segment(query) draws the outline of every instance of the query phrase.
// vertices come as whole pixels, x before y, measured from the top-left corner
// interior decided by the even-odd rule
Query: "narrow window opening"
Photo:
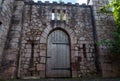
[[[2,21],[0,19],[0,25],[2,25]]]
[[[60,17],[60,10],[57,10],[57,20],[58,20],[62,19]]]
[[[30,69],[30,73],[32,77],[33,75],[33,73],[34,69],[33,71],[34,65],[34,41],[31,41],[31,54],[29,67]]]
[[[86,46],[87,45],[83,44],[83,54],[84,58],[87,58],[86,53]]]
[[[0,25],[2,25],[2,22],[0,20]]]
[[[52,12],[51,17],[52,23],[56,21],[58,22],[63,21],[65,22],[67,19],[67,17],[66,10],[54,9],[52,9]]]
[[[55,10],[53,8],[52,13],[52,20],[55,20]]]
[[[64,9],[62,15],[62,20],[65,21],[66,21],[66,11]]]

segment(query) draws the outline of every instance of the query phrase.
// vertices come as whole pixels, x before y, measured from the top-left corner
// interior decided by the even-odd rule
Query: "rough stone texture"
[[[56,79],[52,78],[54,79],[40,79],[32,80],[34,79],[22,80],[13,80],[16,81],[120,81],[120,79],[103,79],[105,78],[101,79],[96,79],[98,78],[94,79],[78,79],[74,78],[70,79],[72,78],[62,79]],[[8,81],[14,81],[12,80],[5,80]]]
[[[98,42],[100,42],[102,40],[107,40],[112,39],[112,33],[115,29],[115,25],[113,19],[114,21],[112,14],[107,13],[109,14],[98,13],[99,10],[101,6],[105,6],[105,5],[109,4],[109,0],[92,0],[93,2],[94,12],[95,16],[94,14],[96,27]],[[108,77],[112,76],[110,77],[115,77],[116,75],[117,70],[116,65],[112,64],[111,57],[111,55],[108,50],[108,45],[100,45],[99,47],[99,51],[100,61],[99,59],[101,66],[102,74],[104,77]]]
[[[11,21],[10,23],[13,11],[13,6],[14,0],[8,0],[10,1],[4,0],[5,1],[0,1],[0,21],[3,23],[0,25],[0,63],[2,58],[1,57],[2,57],[3,49],[4,48],[7,35],[8,31],[10,27]]]
[[[24,78],[24,77],[28,77],[32,76],[37,77],[43,77],[43,76],[45,72],[46,57],[47,45],[47,38],[50,32],[55,29],[62,29],[66,31],[70,37],[71,45],[71,67],[73,76],[71,77],[77,77],[92,76],[96,75],[96,69],[94,61],[95,59],[94,53],[95,54],[94,48],[93,31],[92,21],[91,14],[91,7],[89,6],[83,6],[73,5],[71,6],[59,4],[60,5],[44,5],[47,3],[40,5],[37,3],[38,4],[34,4],[30,5],[26,3],[24,7],[25,11],[24,13],[24,17],[22,39],[21,54],[20,59],[21,57],[20,64],[20,69],[19,67],[20,72],[20,76]],[[66,10],[67,14],[67,18],[66,22],[60,21],[51,21],[52,8],[53,9],[54,9]],[[31,43],[34,42],[34,57],[31,56]],[[31,58],[33,63],[32,66],[32,68],[30,63],[30,61],[31,63]],[[44,72],[42,75],[39,73]]]
[[[14,10],[13,8],[13,4],[11,4],[12,8],[12,10],[8,9],[11,7],[7,8],[6,8],[5,4],[9,2],[10,1],[5,0],[3,4],[2,10],[4,11],[1,12],[3,19],[3,24],[1,25],[0,34],[0,46],[1,55],[0,58],[2,58],[1,66],[0,71],[1,69],[1,75],[0,76],[6,76],[6,78],[17,78],[15,77],[24,78],[31,78],[29,77],[38,78],[45,78],[46,76],[46,71],[47,49],[47,39],[50,33],[55,30],[58,29],[65,31],[68,35],[70,40],[70,60],[72,77],[91,77],[95,76],[100,75],[100,68],[102,72],[102,76],[107,77],[115,77],[115,70],[113,70],[114,66],[112,66],[111,62],[109,59],[109,54],[107,50],[107,45],[105,46],[100,46],[98,51],[95,43],[96,41],[100,41],[103,39],[111,39],[111,36],[110,32],[113,31],[114,23],[113,18],[111,14],[106,14],[97,13],[97,10],[102,6],[106,5],[108,2],[108,0],[93,0],[93,8],[92,10],[92,6],[87,5],[69,4],[71,3],[66,4],[60,3],[47,3],[49,2],[44,3],[38,2],[39,3],[29,2],[25,2],[21,0],[19,1],[14,1],[10,0],[14,5]],[[52,20],[52,9],[55,9],[55,11],[60,10],[60,13],[61,12],[65,10],[66,14],[66,21],[60,20]],[[1,51],[4,49],[4,52]],[[7,36],[7,40],[6,42],[6,38]],[[5,48],[4,46],[5,43]]]
[[[7,39],[8,32],[11,26],[11,19],[13,12],[13,8],[14,0],[8,0],[10,1],[6,0],[2,0],[1,2],[0,0],[0,19],[2,23],[0,26],[0,75],[4,74],[3,73],[3,70],[10,65],[7,63],[3,64],[1,63],[3,59],[4,56],[3,55],[4,50],[3,52],[5,45],[6,40],[7,42],[6,38]],[[14,68],[10,68],[12,69],[9,69],[8,73],[7,71],[6,74],[10,77],[11,77],[11,75],[9,76],[9,75],[10,71],[11,73]],[[0,76],[0,77],[4,77],[2,76]]]
[[[19,48],[19,43],[21,30],[22,24],[21,25],[22,21],[22,9],[23,9],[22,7],[24,3],[23,2],[23,1],[7,0],[2,0],[0,7],[0,19],[2,19],[2,25],[0,27],[0,61],[1,65],[0,66],[1,67],[0,70],[0,74],[1,78],[13,78],[17,75],[15,75],[16,73],[17,67],[16,69],[17,65],[17,59]],[[4,52],[3,50],[4,48]]]

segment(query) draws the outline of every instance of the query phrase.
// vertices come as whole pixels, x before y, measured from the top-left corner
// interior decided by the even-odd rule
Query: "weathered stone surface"
[[[51,32],[56,30],[60,30],[65,32],[69,37],[70,47],[70,57],[71,61],[70,62],[71,66],[70,67],[72,72],[71,77],[87,77],[96,75],[99,68],[97,66],[101,67],[103,77],[114,76],[116,76],[116,72],[114,69],[114,65],[113,67],[110,63],[110,59],[107,58],[109,57],[105,57],[109,55],[108,49],[107,51],[108,46],[104,45],[105,46],[99,46],[99,52],[100,58],[97,58],[97,53],[95,49],[95,43],[96,41],[100,41],[104,39],[111,39],[111,33],[109,32],[113,31],[114,23],[113,18],[111,14],[107,14],[97,13],[100,7],[106,5],[108,2],[108,0],[92,0],[93,4],[93,10],[92,12],[92,7],[88,5],[83,5],[79,6],[78,4],[75,5],[71,4],[67,4],[63,5],[59,4],[54,5],[54,3],[41,3],[41,6],[39,3],[29,2],[20,1],[14,0],[4,0],[3,4],[2,2],[2,7],[0,6],[2,9],[0,12],[0,19],[2,19],[2,23],[0,26],[0,64],[2,68],[0,70],[1,70],[3,75],[0,75],[0,76],[4,76],[5,75],[9,78],[13,78],[17,75],[15,74],[18,73],[19,77],[23,78],[26,77],[37,77],[41,78],[45,77],[46,60],[51,57],[47,57],[48,41],[48,37]],[[60,10],[60,12],[65,11],[66,15],[66,21],[56,19],[52,21],[52,9],[55,9],[55,13],[56,12]],[[62,15],[61,18],[59,19],[62,19]]]
[[[37,70],[41,71],[39,70],[45,70],[45,65],[43,64],[37,64]]]

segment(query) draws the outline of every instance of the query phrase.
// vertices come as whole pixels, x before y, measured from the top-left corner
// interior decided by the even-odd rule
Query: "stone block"
[[[46,56],[46,50],[40,50],[40,56]]]
[[[39,72],[40,74],[39,73],[40,78],[45,78],[45,71],[41,71]]]
[[[72,78],[77,77],[77,71],[72,71],[72,77],[74,77]]]
[[[44,63],[45,65],[46,59],[45,57],[41,57],[40,59],[40,63]]]
[[[45,64],[37,64],[37,70],[40,71],[44,71],[45,69]]]
[[[45,38],[46,40],[48,35],[46,32],[45,32],[43,32],[41,36]]]
[[[30,58],[31,56],[31,52],[27,52],[25,53],[25,57],[26,57]]]
[[[47,40],[43,37],[40,38],[40,43],[46,43]]]
[[[38,57],[39,55],[39,53],[35,52],[34,55],[34,57]]]
[[[46,47],[46,43],[44,44],[40,44],[40,48],[41,50],[45,50],[47,46]]]

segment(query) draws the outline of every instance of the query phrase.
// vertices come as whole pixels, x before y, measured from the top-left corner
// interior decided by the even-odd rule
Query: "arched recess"
[[[40,43],[47,43],[47,38],[50,32],[56,29],[60,29],[65,31],[69,36],[71,41],[71,45],[75,44],[77,41],[74,31],[68,27],[64,27],[63,29],[63,27],[59,27],[53,28],[49,26],[48,27],[43,30],[45,31],[43,31],[40,39]]]
[[[60,29],[56,29],[51,32],[50,33],[48,37],[47,44],[47,52],[46,67],[46,77],[71,77],[71,71],[70,62],[71,64],[70,59],[70,40],[68,34],[64,31]]]
[[[64,32],[68,35],[70,42],[69,40],[70,46],[70,58],[72,63],[72,56],[71,58],[73,51],[74,53],[73,48],[74,50],[74,45],[76,44],[77,40],[75,35],[74,30],[73,30],[68,27],[58,27],[54,28],[50,26],[49,26],[45,28],[41,35],[40,41],[41,47],[42,49],[44,45],[45,47],[45,49],[47,49],[47,43],[48,39],[47,41],[49,35],[52,34],[50,33],[56,30],[60,30]],[[46,50],[41,49],[40,52],[41,50],[41,55],[47,57],[46,54],[47,56],[47,50]],[[44,71],[46,72],[46,70]],[[45,65],[45,67],[46,67],[46,66]],[[71,68],[72,68],[72,67],[71,66]],[[72,72],[72,71],[71,70],[71,72]],[[45,74],[46,74],[47,73],[45,73]],[[71,73],[71,75],[72,75],[72,74]]]

